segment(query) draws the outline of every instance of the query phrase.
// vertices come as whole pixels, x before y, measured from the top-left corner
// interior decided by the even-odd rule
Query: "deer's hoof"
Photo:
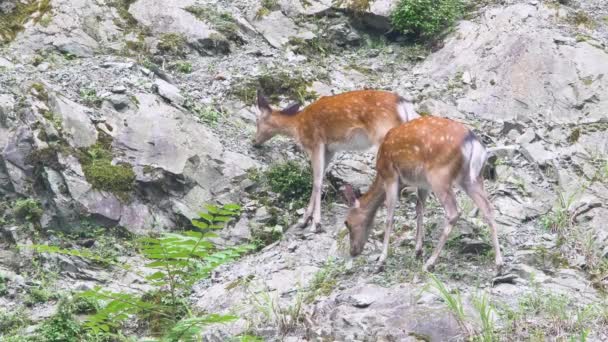
[[[415,254],[415,258],[419,260],[422,259],[423,255],[423,251],[421,248],[420,250],[416,250]]]
[[[312,224],[312,232],[315,233],[321,233],[325,231],[323,229],[321,223],[317,222]]]

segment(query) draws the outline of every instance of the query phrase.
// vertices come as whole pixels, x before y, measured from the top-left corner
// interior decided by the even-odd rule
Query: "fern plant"
[[[248,244],[219,250],[210,239],[216,236],[213,231],[224,227],[227,223],[240,215],[241,207],[234,204],[220,206],[206,205],[206,212],[199,213],[199,217],[191,221],[198,231],[187,231],[179,233],[164,233],[157,237],[147,237],[139,239],[140,252],[149,261],[145,266],[156,271],[145,277],[146,281],[156,288],[143,296],[130,293],[109,291],[100,287],[81,293],[81,297],[106,303],[85,320],[84,327],[90,329],[94,334],[111,333],[117,330],[124,321],[135,315],[149,324],[155,334],[162,337],[160,341],[188,341],[201,332],[204,326],[215,323],[223,323],[236,319],[236,316],[211,314],[200,316],[190,310],[186,300],[191,288],[196,282],[209,276],[213,269],[223,264],[234,260],[249,251],[253,250],[255,246]],[[36,251],[65,254],[94,260],[100,262],[98,258],[84,251],[66,250],[51,246],[35,245]]]

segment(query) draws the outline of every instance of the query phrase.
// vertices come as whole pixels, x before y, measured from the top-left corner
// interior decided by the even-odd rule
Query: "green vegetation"
[[[131,4],[137,1],[135,0],[113,0],[108,3],[115,8],[122,21],[119,20],[115,21],[115,24],[120,27],[128,30],[133,29],[137,26],[138,22],[128,11]]]
[[[447,28],[452,26],[458,18],[462,15],[464,8],[462,0],[401,0],[391,15],[392,24],[395,30],[422,40],[431,40],[435,38]]]
[[[578,26],[583,26],[591,29],[595,27],[596,25],[595,21],[584,11],[582,10],[578,10],[578,11],[571,13],[566,17],[566,21],[573,25]]]
[[[310,57],[318,58],[320,56],[326,56],[332,51],[333,47],[330,41],[316,36],[311,39],[304,39],[296,37],[292,37],[289,39],[289,43],[293,48],[293,52]]]
[[[36,82],[31,85],[30,89],[34,91],[34,96],[45,103],[48,102],[48,94],[43,84],[41,83]]]
[[[15,217],[29,222],[37,222],[41,217],[43,213],[40,203],[36,200],[29,198],[24,199],[20,199],[15,202],[13,208],[13,213]]]
[[[18,332],[18,331],[29,323],[29,320],[25,314],[22,309],[14,310],[7,310],[1,307],[0,312],[0,337],[4,336],[8,336]]]
[[[30,19],[37,23],[52,9],[50,0],[29,0],[27,1],[17,1],[15,4],[16,6],[11,13],[0,13],[0,45],[12,41],[24,28],[24,26]]]
[[[203,107],[197,105],[190,108],[203,122],[213,127],[216,126],[219,121],[223,116],[222,113],[211,106],[207,106]]]
[[[187,42],[186,38],[183,34],[177,33],[165,33],[160,36],[160,40],[157,46],[158,50],[162,53],[172,56],[184,57],[187,52]]]
[[[198,5],[196,6],[190,6],[185,8],[185,10],[191,13],[200,20],[207,22],[217,31],[223,35],[227,39],[239,43],[244,43],[244,42],[239,34],[239,28],[235,20],[229,12],[219,12],[216,8],[209,6]]]
[[[194,284],[202,279],[207,278],[216,267],[236,259],[254,248],[251,244],[219,249],[209,240],[217,236],[211,232],[223,227],[240,215],[241,209],[238,205],[228,204],[220,207],[209,205],[191,223],[197,230],[178,233],[164,233],[157,237],[146,237],[138,239],[139,250],[144,258],[148,260],[147,267],[156,271],[146,276],[146,282],[154,288],[150,291],[142,294],[114,292],[98,287],[61,300],[57,313],[43,323],[32,340],[55,341],[122,341],[123,323],[128,319],[135,319],[138,326],[145,328],[147,332],[163,341],[187,341],[194,340],[206,325],[231,321],[237,318],[230,315],[220,315],[198,312],[191,307],[187,299]],[[57,246],[33,245],[33,249],[39,252],[77,256],[97,262],[100,258],[85,250],[64,249]],[[10,319],[10,328],[0,332],[17,333],[17,327],[25,325],[18,318]],[[128,270],[131,266],[106,260],[114,266]],[[83,323],[75,319],[76,314],[85,315]]]
[[[114,193],[121,199],[127,201],[134,186],[135,174],[131,165],[123,163],[114,165],[112,164],[111,141],[109,137],[105,137],[101,134],[98,142],[86,149],[77,152],[78,158],[82,166],[86,179],[94,188]]]
[[[303,297],[299,290],[296,296],[294,302],[284,306],[280,304],[277,298],[273,298],[268,292],[261,293],[259,295],[250,291],[251,304],[263,315],[263,321],[267,324],[271,324],[278,328],[279,334],[283,337],[290,332],[295,330],[300,325],[303,323],[304,313],[302,309]]]
[[[182,73],[187,74],[191,73],[193,69],[191,63],[187,61],[178,61],[171,63],[169,66],[170,69],[175,70]]]
[[[345,273],[345,270],[343,262],[338,262],[334,260],[330,259],[325,264],[314,276],[309,285],[303,300],[307,303],[311,303],[319,296],[328,296],[337,286],[339,276]]]
[[[254,104],[256,97],[256,93],[257,89],[261,89],[269,98],[271,102],[276,103],[280,100],[280,94],[291,99],[297,99],[303,103],[307,101],[315,100],[318,96],[314,91],[309,91],[308,87],[312,84],[312,80],[306,79],[303,75],[298,73],[292,74],[282,71],[277,73],[266,73],[255,78],[244,81],[240,81],[233,85],[233,94],[238,98],[247,104]]]
[[[255,17],[256,20],[259,20],[273,11],[277,10],[280,8],[278,2],[278,0],[261,0],[260,7],[257,11]]]
[[[303,204],[308,200],[311,194],[312,174],[310,167],[308,165],[304,166],[296,161],[286,161],[288,162],[272,165],[265,173],[265,177],[272,192],[279,194],[280,200],[284,202],[296,202]]]
[[[102,99],[98,96],[96,91],[95,89],[87,88],[81,88],[79,92],[81,98],[83,102],[86,106],[91,106],[96,108],[100,108],[102,103]]]
[[[340,7],[344,7],[352,11],[356,14],[359,13],[364,12],[370,9],[371,3],[374,1],[370,0],[335,0],[334,2],[336,6]]]
[[[563,191],[557,191],[558,199],[554,207],[551,212],[541,217],[540,221],[542,226],[546,229],[556,232],[563,236],[565,232],[565,230],[572,227],[572,222],[574,218],[570,208],[576,199],[584,189],[579,192],[576,192],[567,196]]]

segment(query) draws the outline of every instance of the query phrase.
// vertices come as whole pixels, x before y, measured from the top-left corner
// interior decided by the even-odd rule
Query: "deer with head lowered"
[[[377,264],[377,271],[382,270],[388,253],[390,235],[393,227],[393,218],[400,191],[403,186],[417,187],[417,202],[416,207],[417,221],[415,253],[419,259],[422,255],[422,247],[424,235],[423,219],[425,202],[430,190],[434,193],[445,211],[445,224],[437,246],[423,267],[425,271],[432,269],[438,258],[452,228],[459,218],[456,198],[453,190],[454,184],[462,188],[480,210],[491,231],[491,237],[495,253],[495,263],[499,272],[503,264],[492,209],[483,185],[482,170],[487,158],[486,149],[474,133],[460,123],[445,118],[426,116],[403,124],[389,131],[379,149],[376,159],[376,178],[368,191],[359,198],[355,196],[352,186],[347,185],[344,192],[351,208],[348,213],[345,224],[349,231],[350,241],[350,254],[355,257],[361,253],[366,242],[377,211],[384,202],[387,209],[382,253]]]
[[[391,92],[372,90],[359,90],[321,98],[300,111],[299,104],[292,104],[282,110],[273,109],[266,98],[258,90],[257,105],[259,110],[254,146],[259,146],[277,134],[292,137],[310,158],[313,172],[313,185],[311,197],[303,218],[298,224],[302,229],[312,221],[312,230],[316,232],[320,231],[321,213],[321,200],[322,184],[326,168],[334,155],[340,151],[349,151],[366,150],[379,146],[388,131],[404,122],[418,117],[411,102]]]

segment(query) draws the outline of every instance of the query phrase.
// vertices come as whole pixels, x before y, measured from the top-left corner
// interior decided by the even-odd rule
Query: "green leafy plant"
[[[80,91],[80,95],[82,100],[85,105],[90,106],[97,108],[101,107],[102,101],[101,97],[98,96],[96,90],[91,88],[81,88]]]
[[[199,19],[209,23],[212,27],[220,33],[227,39],[238,43],[242,43],[244,42],[239,33],[239,28],[233,16],[228,12],[221,12],[213,7],[209,6],[195,5],[197,6],[190,6],[185,8],[185,10],[191,13]]]
[[[193,68],[191,63],[187,61],[176,61],[170,65],[170,68],[178,71],[185,74],[188,74],[192,72]]]
[[[391,14],[391,21],[394,29],[403,33],[413,35],[414,37],[426,40],[434,38],[438,35],[445,29],[453,25],[458,18],[462,15],[464,6],[462,0],[400,0],[393,12]]]
[[[36,222],[42,217],[43,211],[40,204],[37,200],[29,198],[16,200],[13,207],[13,213],[17,218],[25,220],[31,222]]]
[[[284,163],[273,164],[265,173],[264,176],[271,190],[279,195],[281,200],[289,202],[294,201],[302,207],[311,194],[312,174],[310,167],[295,161],[288,161]]]
[[[140,239],[142,255],[151,261],[145,266],[157,270],[145,279],[155,287],[154,291],[138,297],[132,294],[108,291],[98,287],[80,294],[84,297],[106,303],[87,319],[84,325],[94,333],[107,332],[118,329],[120,323],[132,315],[136,315],[143,318],[150,324],[155,323],[156,333],[165,333],[165,339],[171,341],[188,340],[187,336],[193,336],[199,333],[204,326],[213,323],[221,323],[235,319],[233,316],[209,315],[198,316],[189,309],[185,299],[194,283],[209,276],[210,272],[219,265],[232,261],[255,247],[251,245],[243,245],[219,250],[209,239],[217,236],[211,231],[223,228],[226,223],[240,215],[240,206],[229,204],[221,207],[210,205],[206,206],[207,211],[200,213],[197,219],[192,220],[192,225],[200,230],[180,233],[164,233],[158,238],[149,237]]]
[[[183,34],[177,33],[165,33],[160,36],[160,40],[157,46],[158,50],[163,53],[168,55],[177,56],[185,56],[187,52],[187,42],[186,38]]]

